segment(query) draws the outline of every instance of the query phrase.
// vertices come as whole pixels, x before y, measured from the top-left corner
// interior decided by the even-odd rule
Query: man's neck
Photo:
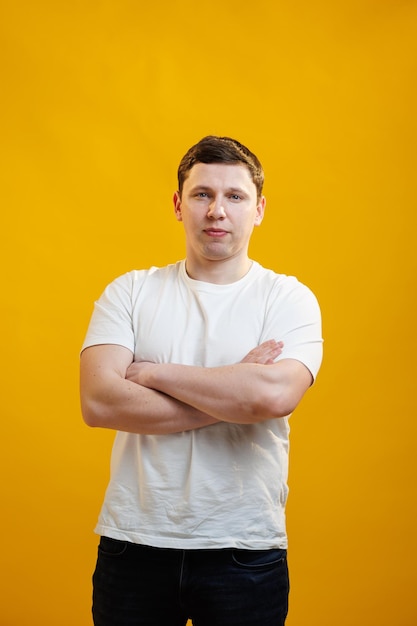
[[[236,282],[245,276],[251,268],[253,261],[247,257],[245,260],[237,265],[235,260],[231,259],[220,261],[207,261],[204,265],[192,263],[186,258],[186,270],[188,275],[191,279],[214,284],[230,284]]]

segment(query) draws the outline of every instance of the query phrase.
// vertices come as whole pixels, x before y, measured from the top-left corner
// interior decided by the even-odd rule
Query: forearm
[[[143,387],[134,383],[125,381],[124,389],[116,393],[113,389],[105,399],[92,397],[86,398],[82,402],[82,410],[84,419],[89,426],[107,428],[139,434],[167,434],[191,430],[216,423],[218,420],[204,413],[192,406],[154,390]]]
[[[305,390],[294,390],[289,381],[288,366],[282,367],[280,363],[269,365],[254,363],[238,363],[228,366],[208,368],[170,364],[147,364],[140,372],[138,378],[141,384],[164,393],[222,421],[238,423],[252,423],[289,415],[298,403]]]
[[[132,357],[129,351],[119,346],[96,346],[84,351],[81,357],[81,368],[80,385],[82,414],[85,421],[89,426],[100,427],[141,434],[169,434],[203,427],[216,423],[216,419],[179,400],[126,379],[125,374]]]

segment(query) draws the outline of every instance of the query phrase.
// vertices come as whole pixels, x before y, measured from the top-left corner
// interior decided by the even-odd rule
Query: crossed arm
[[[301,362],[291,359],[273,362],[282,350],[282,343],[270,340],[253,349],[238,364],[209,368],[167,363],[134,362],[131,351],[121,346],[104,344],[88,348],[81,354],[81,406],[84,419],[88,425],[108,428],[140,434],[166,434],[190,430],[214,424],[219,421],[239,423],[251,423],[285,416],[293,411],[312,382],[312,374]]]

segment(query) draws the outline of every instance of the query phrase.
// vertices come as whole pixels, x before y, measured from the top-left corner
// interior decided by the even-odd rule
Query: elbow
[[[296,409],[300,402],[306,390],[300,389],[287,389],[278,394],[275,398],[272,404],[274,415],[274,417],[280,418],[288,416]]]
[[[84,423],[88,426],[94,428],[98,427],[100,425],[97,416],[93,411],[83,408],[82,409],[82,415]]]
[[[106,420],[100,407],[97,403],[81,399],[81,411],[83,419],[86,425],[93,428],[104,427],[106,426]]]
[[[82,414],[84,423],[88,426],[92,428],[96,428],[100,426],[99,422],[93,414],[83,411]]]
[[[275,370],[272,368],[276,367],[269,364],[263,373],[271,374],[270,378],[265,377],[264,380],[268,384],[259,385],[258,390],[262,389],[257,398],[258,405],[256,411],[265,415],[264,419],[269,419],[280,418],[288,416],[295,410],[305,393],[312,383],[312,377],[311,373],[305,366],[294,360],[289,360],[284,367],[283,363],[278,363]],[[279,371],[280,377],[276,376]]]
[[[281,399],[273,405],[273,418],[280,418],[288,416],[296,409],[297,403],[292,401],[289,399]]]
[[[274,393],[266,394],[264,398],[260,398],[260,403],[256,410],[259,415],[262,415],[262,419],[274,419],[289,416],[295,409],[300,399],[295,398],[290,394],[274,390],[276,391]]]

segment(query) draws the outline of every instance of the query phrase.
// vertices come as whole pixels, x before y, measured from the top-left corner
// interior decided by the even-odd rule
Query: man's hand
[[[158,365],[151,362],[144,361],[142,362],[132,362],[128,368],[126,372],[126,379],[137,384],[141,385],[146,386],[145,381],[145,376],[147,371],[149,372],[150,368],[158,367]]]
[[[241,363],[249,363],[268,364],[272,364],[274,361],[281,353],[284,345],[282,341],[277,341],[273,339],[264,342],[250,351],[241,361]]]

